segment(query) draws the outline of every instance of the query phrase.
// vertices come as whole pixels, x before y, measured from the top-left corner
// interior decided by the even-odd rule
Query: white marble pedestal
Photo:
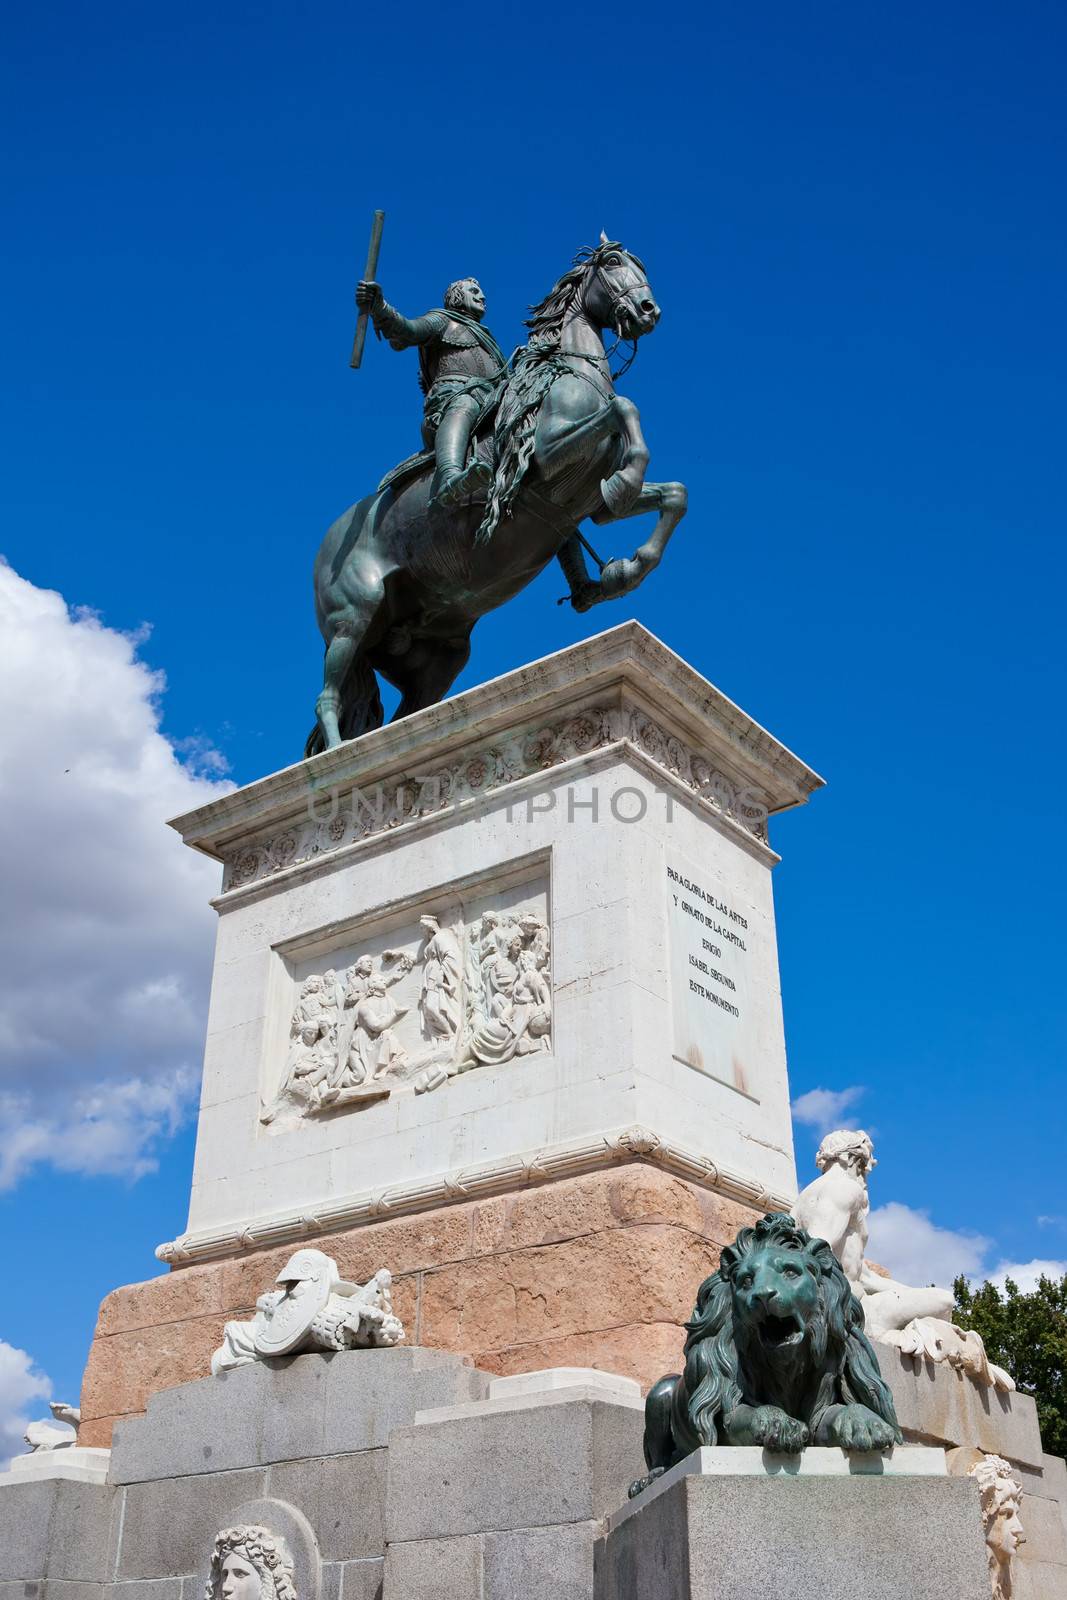
[[[223,862],[224,877],[189,1223],[184,1235],[158,1252],[166,1262],[212,1260],[253,1244],[298,1241],[316,1227],[338,1227],[594,1169],[621,1156],[651,1154],[664,1167],[761,1209],[788,1205],[795,1188],[772,896],[767,816],[805,801],[821,779],[638,624],[630,623],[258,782],[175,821],[186,842]],[[336,1000],[342,1053],[353,1036],[355,1005],[340,1001],[355,970],[356,998],[376,976],[386,988],[372,997],[372,1019],[403,1013],[380,1035],[357,1042],[364,1079],[309,1107],[293,1097],[294,1017],[310,976]],[[485,1037],[470,1070],[446,1076],[453,1038],[441,1022],[441,976],[425,915],[436,917],[452,955],[452,1021]],[[505,975],[486,1031],[494,968]],[[523,1036],[514,1050],[505,1035],[518,1014]],[[498,958],[522,971],[516,989]],[[320,1044],[312,1024],[305,1051]]]

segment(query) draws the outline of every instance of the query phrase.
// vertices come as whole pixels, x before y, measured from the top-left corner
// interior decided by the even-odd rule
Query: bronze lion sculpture
[[[697,1448],[716,1444],[757,1445],[776,1452],[795,1453],[810,1443],[860,1452],[885,1450],[902,1439],[891,1395],[864,1331],[863,1310],[829,1245],[800,1229],[791,1216],[771,1212],[723,1250],[718,1270],[701,1285],[687,1332],[684,1373],[663,1378],[647,1394],[644,1451],[649,1474],[631,1486],[631,1497]]]

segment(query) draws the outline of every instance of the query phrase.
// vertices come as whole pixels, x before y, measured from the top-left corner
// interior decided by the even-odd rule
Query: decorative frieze
[[[306,813],[271,835],[224,853],[224,893],[263,881],[294,865],[304,863],[422,818],[474,803],[507,785],[614,744],[629,744],[708,804],[712,810],[764,844],[767,840],[768,796],[728,776],[705,754],[685,743],[641,711],[632,708],[593,706],[555,722],[471,747],[446,764],[426,771],[404,771],[366,787],[333,787],[309,794]]]
[[[485,909],[481,914],[443,927],[435,915],[422,915],[412,940],[375,954],[363,952],[341,972],[332,967],[307,975],[300,984],[289,1027],[288,1055],[280,1087],[263,1109],[260,1121],[275,1130],[381,1100],[396,1090],[432,1091],[460,1072],[550,1050],[552,1022],[550,936],[546,920],[532,905],[508,910]]]

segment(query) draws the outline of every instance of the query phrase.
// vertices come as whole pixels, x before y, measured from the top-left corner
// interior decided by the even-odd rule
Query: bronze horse
[[[315,562],[316,615],[326,643],[323,687],[305,754],[311,755],[380,726],[383,714],[376,673],[400,690],[399,719],[442,699],[469,658],[471,629],[480,616],[507,602],[557,557],[569,582],[571,603],[578,611],[633,591],[656,566],[688,502],[682,483],[645,483],[649,455],[634,403],[616,394],[602,335],[606,329],[633,343],[656,326],[660,316],[641,261],[613,242],[583,252],[529,318],[530,340],[514,359],[491,432],[476,445],[495,473],[487,504],[473,502],[446,510],[428,505],[432,457],[408,474],[394,473],[378,491],[347,510],[329,529]],[[612,560],[591,578],[582,553],[578,525],[586,516],[599,525],[651,511],[660,513],[651,535],[629,558]]]

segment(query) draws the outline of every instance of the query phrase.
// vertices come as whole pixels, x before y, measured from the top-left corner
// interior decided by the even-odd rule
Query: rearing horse
[[[329,529],[316,559],[314,577],[318,621],[326,643],[323,689],[317,701],[317,722],[305,749],[309,756],[379,726],[384,719],[376,672],[402,694],[395,718],[402,718],[443,698],[468,660],[473,623],[531,582],[554,557],[560,560],[576,611],[631,592],[654,569],[688,502],[682,483],[645,483],[649,455],[634,404],[616,393],[602,336],[605,329],[634,342],[655,327],[660,316],[641,261],[604,238],[596,248],[584,251],[529,318],[530,342],[516,356],[498,409],[494,437],[481,439],[477,448],[496,470],[487,505],[474,502],[445,510],[429,506],[430,462],[417,475],[400,476],[346,511]],[[591,578],[579,543],[578,524],[587,516],[600,525],[650,511],[660,513],[652,533],[630,558],[612,560]]]

